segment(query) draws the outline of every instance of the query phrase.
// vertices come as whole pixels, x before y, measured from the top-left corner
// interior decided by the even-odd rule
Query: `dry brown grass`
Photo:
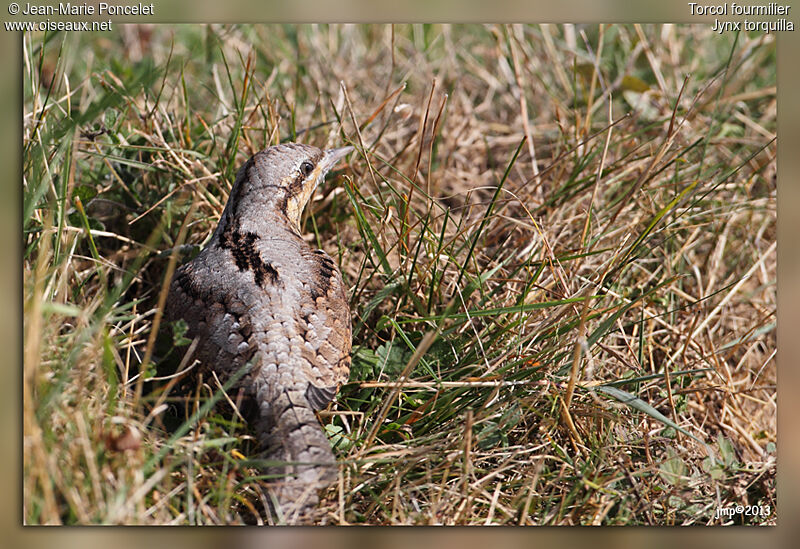
[[[25,38],[25,239],[24,516],[27,523],[226,523],[266,521],[264,483],[250,459],[259,454],[245,425],[205,397],[226,401],[212,379],[188,396],[177,379],[151,380],[175,366],[150,334],[175,244],[202,245],[215,226],[238,164],[266,145],[290,138],[323,146],[353,143],[359,152],[318,191],[304,225],[316,243],[337,258],[351,290],[355,337],[352,379],[323,418],[342,461],[341,478],[321,505],[320,522],[331,524],[775,524],[776,373],[775,48],[772,36],[718,36],[701,26],[337,26],[125,27],[117,34]],[[718,520],[716,510],[737,505],[770,506],[770,514]],[[140,373],[139,362],[153,352],[157,362]]]

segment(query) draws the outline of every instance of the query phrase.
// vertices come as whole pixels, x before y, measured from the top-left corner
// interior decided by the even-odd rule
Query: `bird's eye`
[[[308,161],[304,161],[300,166],[300,170],[304,177],[308,177],[313,171],[314,170],[314,166],[312,163]]]

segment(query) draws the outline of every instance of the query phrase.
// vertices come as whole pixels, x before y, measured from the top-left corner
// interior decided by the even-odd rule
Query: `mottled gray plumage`
[[[335,262],[324,251],[312,249],[300,236],[300,217],[309,198],[328,170],[353,147],[324,150],[301,144],[283,144],[258,152],[240,169],[217,228],[210,242],[195,259],[179,267],[171,283],[165,313],[168,320],[186,320],[189,337],[199,339],[193,358],[200,359],[199,371],[214,372],[223,382],[252,359],[254,368],[238,385],[258,404],[255,429],[269,459],[289,462],[273,471],[285,476],[276,483],[274,492],[285,519],[295,522],[317,504],[317,491],[337,479],[336,461],[314,412],[328,406],[339,386],[349,378],[351,335],[350,313],[341,274]]]

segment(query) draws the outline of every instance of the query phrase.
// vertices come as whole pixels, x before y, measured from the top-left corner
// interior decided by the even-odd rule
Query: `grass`
[[[24,36],[23,236],[24,246],[24,521],[28,524],[200,524],[269,522],[256,442],[218,382],[206,379],[188,394],[175,370],[179,358],[156,338],[165,286],[181,252],[194,253],[211,236],[238,167],[253,153],[273,143],[298,140],[321,146],[356,145],[357,153],[330,175],[309,206],[304,225],[310,240],[337,258],[350,291],[354,339],[352,372],[330,409],[320,414],[342,465],[339,483],[323,495],[320,521],[329,524],[477,524],[570,525],[774,524],[776,520],[776,95],[775,44],[772,35],[715,34],[702,26],[326,26],[122,26],[113,33],[31,34]],[[762,506],[759,514],[719,518],[716,511],[738,505]]]

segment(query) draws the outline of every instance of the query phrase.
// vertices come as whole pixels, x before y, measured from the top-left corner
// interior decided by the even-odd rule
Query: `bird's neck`
[[[279,204],[267,197],[248,198],[247,203],[239,202],[233,197],[227,203],[214,236],[216,239],[221,238],[223,234],[230,234],[237,233],[242,235],[253,234],[262,239],[284,239],[290,236],[300,237],[299,228],[285,213],[285,205]]]

